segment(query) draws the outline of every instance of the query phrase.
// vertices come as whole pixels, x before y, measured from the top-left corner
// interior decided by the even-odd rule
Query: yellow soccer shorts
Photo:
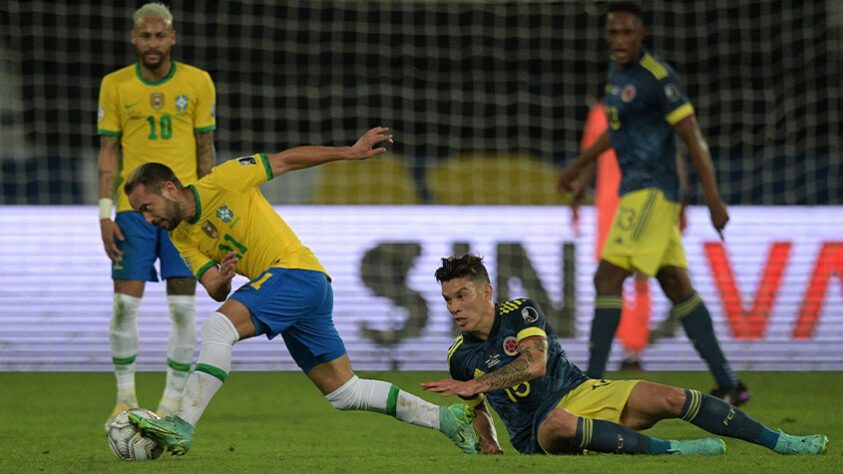
[[[687,269],[688,265],[680,235],[678,221],[681,205],[666,199],[662,191],[656,188],[648,188],[628,193],[620,198],[615,217],[604,244],[601,258],[631,272],[637,270],[649,276],[655,276],[659,269],[666,266],[672,266]]]
[[[554,408],[562,408],[577,416],[609,421],[620,425],[622,412],[633,389],[641,380],[614,380],[588,379],[565,395]]]

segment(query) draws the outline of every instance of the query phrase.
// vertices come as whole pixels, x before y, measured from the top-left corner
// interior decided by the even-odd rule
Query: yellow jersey
[[[209,74],[204,70],[182,63],[173,61],[169,75],[158,82],[150,82],[141,76],[139,63],[122,68],[105,76],[101,83],[98,113],[98,135],[120,136],[122,151],[120,160],[116,194],[117,212],[132,210],[122,188],[122,184],[136,167],[147,162],[160,162],[171,168],[182,183],[187,184],[197,181],[196,134],[215,130],[215,87]]]
[[[230,160],[213,168],[212,172],[188,187],[193,193],[196,205],[196,213],[192,219],[183,221],[170,233],[171,240],[187,263],[198,281],[211,266],[217,265],[227,253],[235,251],[239,258],[235,268],[236,272],[252,280],[271,267],[313,270],[327,273],[312,251],[301,243],[293,231],[271,206],[259,190],[258,185],[274,178],[266,155],[258,154]]]

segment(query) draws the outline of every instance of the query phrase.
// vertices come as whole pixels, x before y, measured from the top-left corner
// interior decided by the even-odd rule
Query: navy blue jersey
[[[451,378],[458,380],[471,380],[506,365],[519,356],[518,345],[524,341],[539,337],[547,339],[548,347],[547,369],[544,376],[507,388],[486,393],[485,397],[504,422],[509,434],[512,445],[521,453],[532,453],[536,451],[533,428],[534,417],[548,408],[542,405],[546,400],[577,387],[588,378],[567,357],[538,304],[528,299],[517,299],[495,305],[495,320],[488,339],[481,340],[463,331],[449,350],[448,361]],[[479,394],[474,400],[482,400]]]
[[[694,110],[685,93],[676,74],[669,65],[644,50],[639,62],[627,64],[619,71],[615,62],[610,61],[604,100],[612,146],[616,153],[622,176],[619,192],[621,196],[629,192],[654,187],[662,190],[666,198],[674,202],[680,202],[680,183],[676,166],[676,138],[673,125],[693,114]]]

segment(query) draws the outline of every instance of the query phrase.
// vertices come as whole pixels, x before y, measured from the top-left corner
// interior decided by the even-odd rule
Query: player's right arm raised
[[[125,240],[119,226],[111,219],[111,212],[116,182],[119,170],[119,136],[101,135],[100,140],[100,149],[98,159],[99,214],[102,240],[106,254],[114,263],[121,259],[123,253],[117,246],[115,240]]]
[[[354,145],[342,147],[320,146],[303,146],[289,149],[279,153],[267,154],[268,159],[274,178],[287,172],[311,167],[338,160],[354,160],[365,159],[386,152],[385,146],[374,147],[382,143],[393,143],[392,136],[385,133],[390,129],[383,127],[376,127],[367,131]]]

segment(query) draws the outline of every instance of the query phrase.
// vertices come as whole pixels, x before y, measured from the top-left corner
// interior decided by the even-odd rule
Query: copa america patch
[[[622,90],[620,95],[622,101],[626,103],[630,102],[635,99],[636,93],[636,89],[632,84],[627,84]]]
[[[666,97],[669,101],[674,102],[680,99],[681,95],[678,87],[674,84],[669,84],[665,86],[664,91]]]
[[[503,345],[503,349],[506,354],[510,356],[515,356],[518,352],[518,343],[517,339],[513,336],[509,336],[504,340]]]
[[[242,157],[238,159],[238,163],[243,166],[250,165],[254,165],[257,163],[255,158],[253,156],[250,156],[246,157]]]
[[[538,313],[536,309],[530,306],[525,306],[527,307],[522,308],[521,313],[522,317],[527,324],[532,323],[538,320]]]

